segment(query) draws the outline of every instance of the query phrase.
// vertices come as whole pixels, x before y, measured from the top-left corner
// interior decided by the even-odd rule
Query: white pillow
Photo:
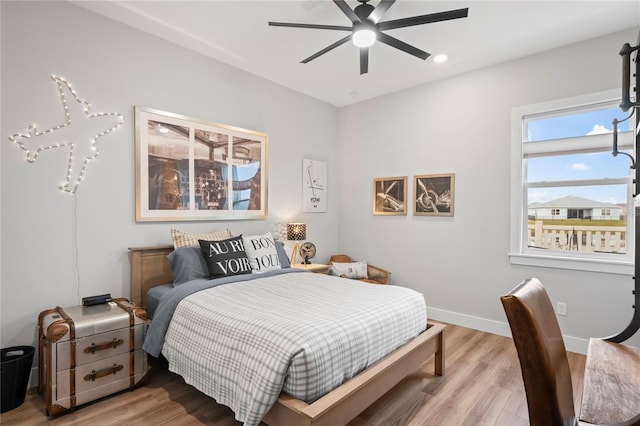
[[[364,279],[368,278],[367,271],[367,263],[363,261],[356,262],[346,263],[333,262],[331,267],[328,274],[349,278],[356,279]]]
[[[281,264],[279,258],[275,240],[271,233],[269,232],[261,235],[243,236],[242,237],[246,253],[252,268],[252,273],[262,273],[267,271],[281,269]]]

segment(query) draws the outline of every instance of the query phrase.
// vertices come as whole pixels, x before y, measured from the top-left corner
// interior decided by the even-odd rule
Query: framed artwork
[[[373,215],[407,215],[406,203],[407,195],[407,177],[375,178],[373,182]]]
[[[303,212],[327,212],[327,163],[323,161],[307,159],[303,159]]]
[[[136,222],[159,221],[224,220],[245,219],[267,219],[267,182],[268,134],[211,122],[162,111],[135,106],[135,170]]]
[[[415,176],[414,189],[415,193],[414,206],[414,214],[428,216],[453,216],[454,212],[454,204],[455,174],[439,174]]]

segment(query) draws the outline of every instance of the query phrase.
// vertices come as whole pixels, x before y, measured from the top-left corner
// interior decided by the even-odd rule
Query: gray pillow
[[[182,247],[176,249],[168,255],[168,259],[174,278],[173,284],[176,285],[196,279],[209,278],[210,274],[207,264],[201,252],[200,246],[194,246],[190,247]]]
[[[277,250],[281,268],[290,268],[290,262],[289,257],[288,257],[284,248],[284,243],[281,241],[276,241],[275,245]]]

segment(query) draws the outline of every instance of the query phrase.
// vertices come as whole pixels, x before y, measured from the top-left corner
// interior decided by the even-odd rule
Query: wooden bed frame
[[[445,325],[427,322],[427,330],[339,387],[310,404],[295,398],[283,392],[262,421],[268,424],[294,426],[301,425],[328,426],[345,425],[373,403],[409,374],[417,370],[431,355],[435,355],[435,374],[443,376],[445,372]],[[129,248],[130,255],[131,289],[130,300],[140,306],[146,307],[146,292],[153,287],[172,282],[173,276],[166,256],[173,251],[173,245],[159,246]]]

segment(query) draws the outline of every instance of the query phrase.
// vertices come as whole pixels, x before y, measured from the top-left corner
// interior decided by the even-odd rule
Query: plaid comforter
[[[186,297],[177,306],[164,338],[162,353],[168,359],[170,370],[182,376],[185,381],[222,404],[229,406],[245,425],[258,425],[283,390],[299,399],[311,402],[324,395],[420,333],[426,328],[426,306],[422,294],[403,287],[375,285],[314,273],[290,273],[232,283],[203,290]]]

